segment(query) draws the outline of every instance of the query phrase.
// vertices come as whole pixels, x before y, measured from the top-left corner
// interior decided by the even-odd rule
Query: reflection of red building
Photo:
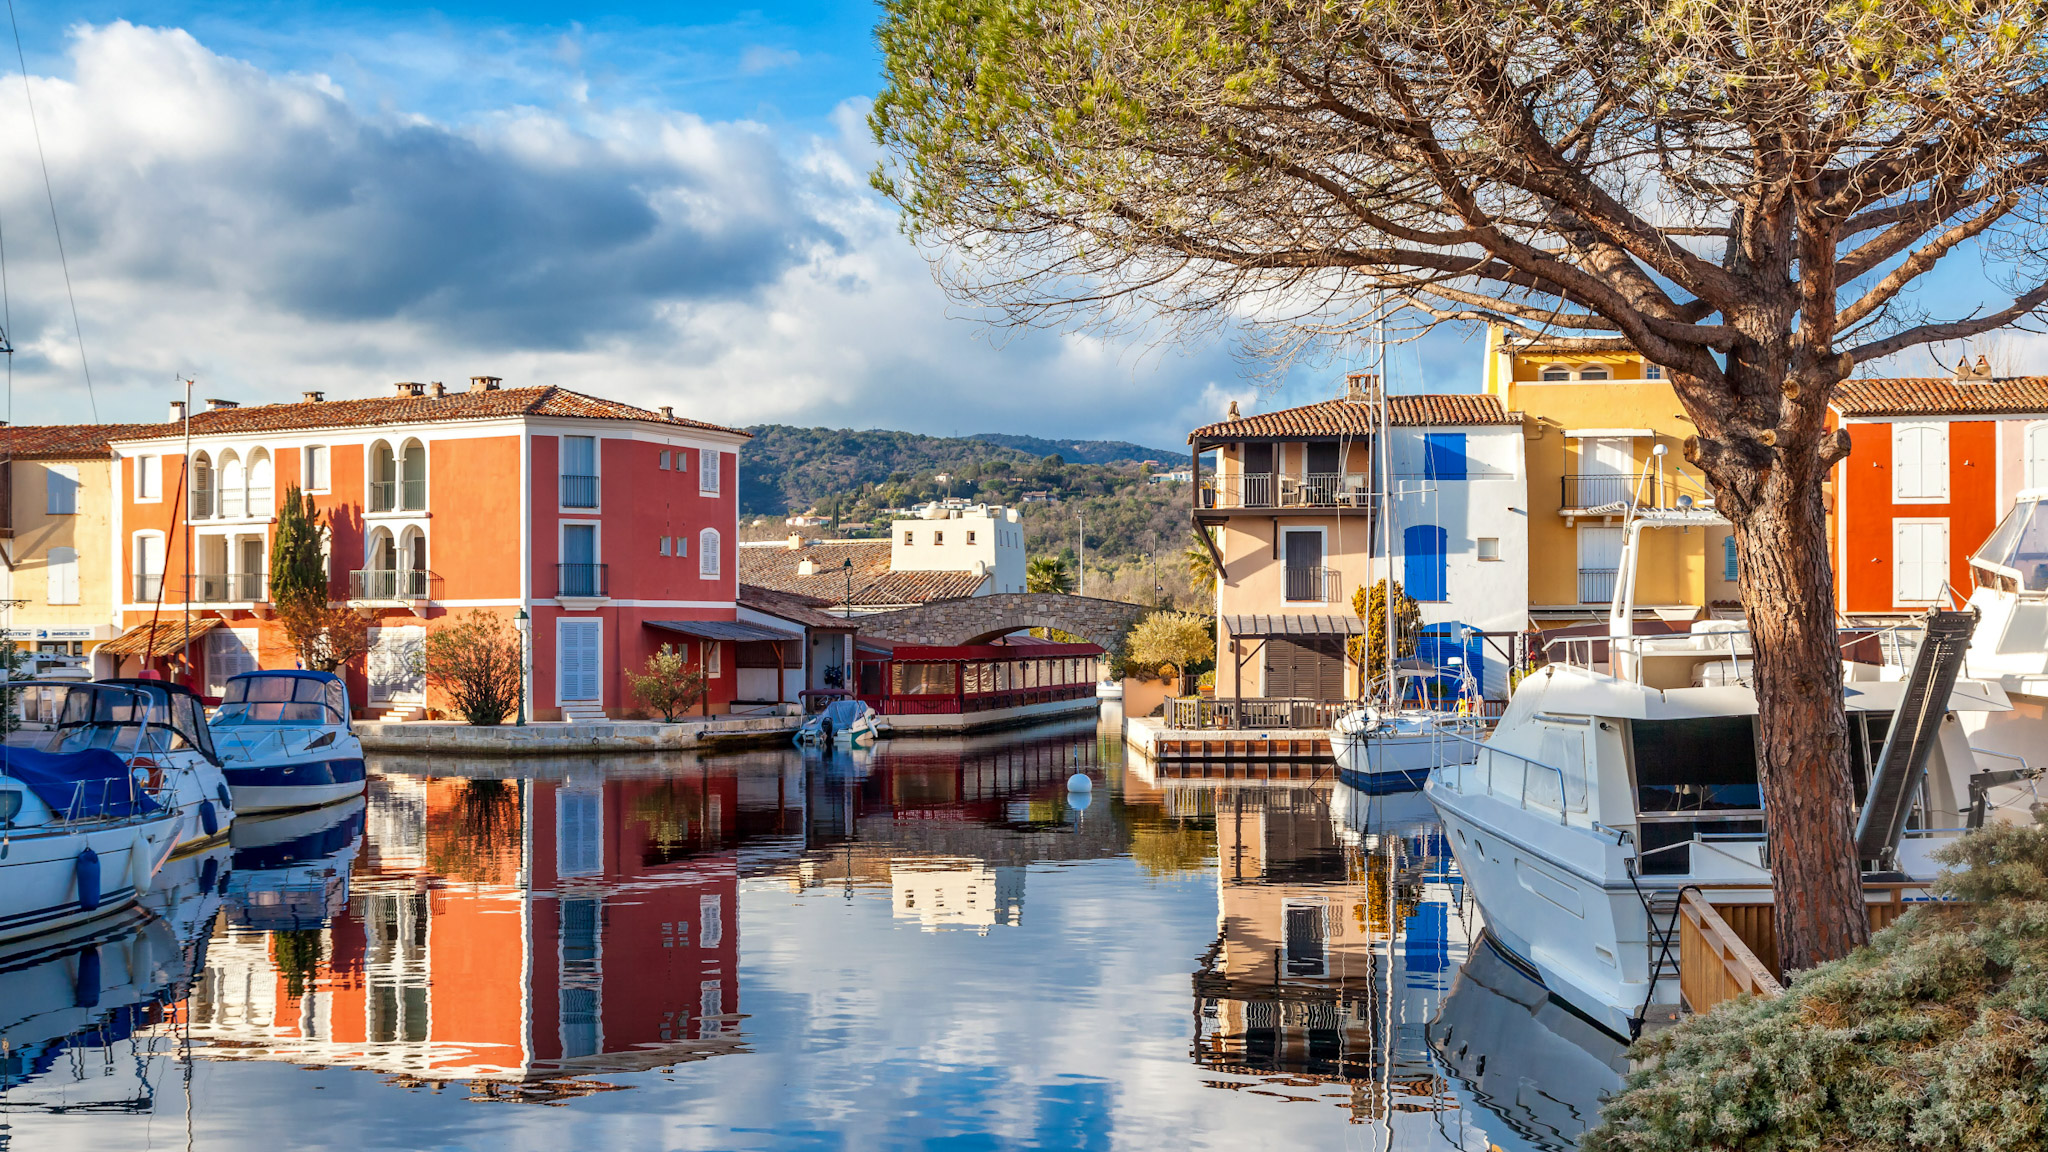
[[[195,1031],[214,1041],[214,1054],[357,1066],[423,1080],[551,1081],[542,1095],[561,1093],[564,1076],[655,1067],[728,1051],[737,1044],[737,856],[723,836],[736,823],[738,784],[731,776],[607,781],[593,774],[589,782],[380,778],[371,803],[423,824],[417,867],[358,871],[349,912],[318,933],[217,938],[194,1010]]]

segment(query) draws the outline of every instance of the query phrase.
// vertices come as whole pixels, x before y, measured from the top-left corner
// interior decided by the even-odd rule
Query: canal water
[[[1363,796],[1329,779],[1265,779],[1248,766],[1225,781],[1176,779],[1125,763],[1114,714],[985,738],[888,740],[872,751],[455,763],[383,759],[363,800],[320,812],[237,824],[231,846],[167,871],[152,914],[0,961],[0,1149],[649,1149],[1559,1149],[1571,1147],[1625,1067],[1620,1045],[1553,1003],[1493,953],[1425,800]],[[1099,782],[1085,801],[1064,787],[1077,764]]]

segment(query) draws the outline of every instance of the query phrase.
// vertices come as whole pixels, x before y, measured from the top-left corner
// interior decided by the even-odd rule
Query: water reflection
[[[172,865],[149,912],[0,964],[0,1110],[40,1146],[138,1146],[152,1139],[118,1118],[166,1111],[172,1082],[195,1146],[268,1147],[276,1116],[305,1126],[304,1143],[359,1146],[358,1109],[390,1113],[402,1148],[518,1145],[647,1147],[1244,1146],[1278,1138],[1413,1149],[1567,1148],[1618,1080],[1620,1056],[1490,953],[1433,815],[1420,796],[1366,798],[1313,772],[1242,767],[1198,780],[1126,771],[1114,727],[1083,721],[987,737],[891,740],[872,750],[470,763],[386,759],[364,796],[338,807],[237,823],[228,847]],[[1090,803],[1065,791],[1077,768],[1100,782]],[[624,1112],[652,1119],[626,1138],[607,1125]],[[469,1100],[559,1105],[477,1113]],[[315,1090],[293,1068],[331,1070]]]

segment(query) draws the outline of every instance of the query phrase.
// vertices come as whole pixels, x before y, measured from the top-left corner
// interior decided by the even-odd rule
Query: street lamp
[[[846,618],[851,619],[851,581],[853,573],[852,559],[848,557],[843,560],[842,567],[845,576],[846,592],[844,605]]]
[[[518,634],[520,648],[516,726],[525,726],[527,722],[525,694],[525,682],[527,666],[527,650],[526,641],[530,618],[528,612],[522,607],[515,616],[515,628]]]

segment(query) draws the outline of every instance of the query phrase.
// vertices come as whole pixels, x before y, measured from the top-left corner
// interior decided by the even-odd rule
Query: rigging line
[[[31,126],[37,149],[64,280],[89,401],[94,423],[99,422],[94,391],[68,265],[45,153],[35,112],[13,0],[7,0],[11,28],[14,36]]]

